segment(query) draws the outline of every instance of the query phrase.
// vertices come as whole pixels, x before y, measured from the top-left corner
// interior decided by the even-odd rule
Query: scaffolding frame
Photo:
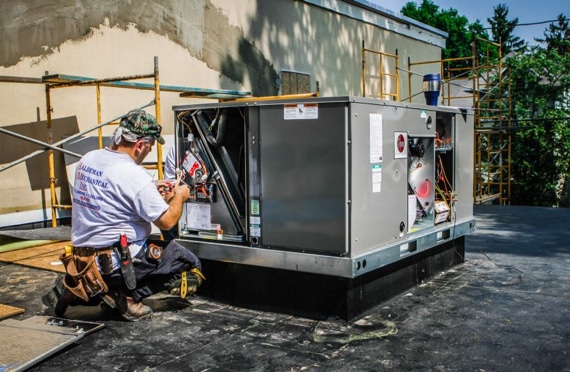
[[[59,147],[94,130],[98,131],[98,147],[103,149],[103,133],[102,128],[107,125],[117,125],[119,121],[125,114],[116,117],[106,122],[102,122],[101,91],[102,86],[108,87],[143,90],[151,90],[154,94],[153,100],[137,108],[141,109],[151,106],[155,106],[155,117],[158,123],[162,126],[160,99],[161,92],[172,92],[179,93],[179,97],[221,99],[250,96],[251,92],[219,89],[207,89],[177,86],[161,85],[159,76],[158,57],[154,56],[154,73],[99,79],[86,77],[56,74],[47,74],[40,78],[9,76],[0,76],[0,82],[32,84],[43,84],[45,89],[47,142],[43,142],[5,129],[0,126],[0,132],[44,147],[44,149],[35,151],[0,168],[1,172],[14,166],[46,152],[48,153],[48,163],[50,194],[50,202],[52,218],[52,227],[57,227],[57,210],[64,209],[71,209],[71,205],[59,204],[57,199],[54,154],[55,150],[79,158],[83,156]],[[95,86],[96,90],[97,122],[96,126],[80,132],[54,143],[53,132],[53,124],[51,98],[52,90],[77,86]],[[159,179],[163,177],[162,145],[157,142],[157,158],[156,165],[146,169],[157,169]],[[141,79],[153,79],[153,84],[133,82]]]
[[[484,48],[484,60],[477,63],[480,78],[475,80],[476,85],[474,91],[476,105],[475,128],[475,147],[477,151],[475,161],[474,194],[474,201],[478,204],[497,199],[500,205],[510,205],[511,181],[511,172],[512,116],[511,87],[510,80],[505,77],[507,70],[503,67],[501,44],[482,39],[476,38],[473,44],[473,54],[476,55],[476,42]],[[498,56],[498,61],[492,61],[491,50],[495,49]]]
[[[500,205],[510,205],[511,185],[512,107],[509,81],[502,63],[501,44],[475,37],[472,42],[472,56],[465,57],[413,62],[408,58],[407,75],[409,96],[401,100],[411,102],[413,97],[424,92],[413,93],[412,81],[415,76],[423,77],[423,74],[412,71],[418,66],[433,65],[442,77],[442,93],[440,97],[442,104],[451,106],[459,100],[471,100],[474,111],[474,143],[473,198],[474,205],[497,200]],[[398,76],[397,55],[390,55],[377,51],[366,49],[363,41],[362,46],[362,88],[364,96],[366,86],[365,53],[375,53],[383,56],[396,58],[396,72],[383,74],[387,76]],[[485,51],[483,61],[477,58],[477,46],[482,46]],[[493,61],[491,50],[497,49],[498,59]],[[453,86],[459,86],[465,94],[453,92]],[[460,64],[464,61],[463,66],[453,67]],[[382,83],[382,68],[380,79]],[[399,90],[397,96],[399,101]]]
[[[362,62],[362,96],[366,98],[366,78],[368,75],[370,79],[377,79],[378,83],[378,95],[371,96],[377,98],[398,101],[400,100],[399,75],[398,62],[399,64],[398,51],[396,50],[394,54],[388,53],[366,48],[364,40],[362,42],[361,54]],[[378,56],[378,74],[366,74],[367,61],[366,59],[367,53]],[[389,80],[394,83],[390,85],[395,87],[395,91],[388,91],[384,86],[389,84],[384,80]],[[394,72],[390,72],[390,60],[396,68]],[[389,72],[384,72],[386,70]]]

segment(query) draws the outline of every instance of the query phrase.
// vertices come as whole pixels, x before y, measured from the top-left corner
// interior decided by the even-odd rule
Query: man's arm
[[[169,207],[159,218],[154,221],[154,223],[159,229],[164,230],[169,230],[173,228],[178,222],[182,214],[182,207],[184,203],[190,196],[190,194],[188,186],[184,184],[174,186],[171,192],[173,194],[172,196],[168,195],[166,199],[168,202]]]

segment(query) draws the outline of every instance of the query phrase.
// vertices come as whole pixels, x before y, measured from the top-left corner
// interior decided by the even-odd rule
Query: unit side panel
[[[455,114],[456,122],[455,131],[456,137],[455,141],[456,151],[456,166],[455,170],[457,199],[456,207],[457,219],[459,222],[473,217],[473,183],[474,139],[473,116],[474,114],[470,113],[466,115]]]
[[[259,156],[261,181],[261,245],[271,248],[280,248],[341,254],[347,252],[346,213],[346,107],[346,103],[319,103],[310,107],[300,106],[295,114],[295,107],[289,104],[279,104],[260,107],[260,152]]]
[[[247,133],[245,146],[248,159],[246,165],[248,176],[248,199],[247,203],[248,213],[248,219],[247,223],[248,229],[248,241],[252,246],[259,247],[260,243],[259,239],[260,235],[260,203],[261,183],[259,167],[260,166],[259,155],[260,151],[259,148],[259,107],[249,107],[246,111],[246,127]]]
[[[352,104],[350,113],[351,119],[351,196],[351,256],[355,256],[386,245],[392,244],[404,238],[404,231],[400,226],[402,222],[406,223],[407,215],[406,157],[395,158],[394,148],[395,144],[394,132],[406,130],[402,125],[402,120],[406,120],[407,115],[403,109],[394,107],[370,104]]]

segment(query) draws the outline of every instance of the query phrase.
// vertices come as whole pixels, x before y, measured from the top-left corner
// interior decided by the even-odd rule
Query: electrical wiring
[[[410,172],[413,172],[419,169],[423,166],[421,162],[420,162],[418,157],[415,161],[413,156],[412,158],[412,162],[411,160],[409,168]]]
[[[436,130],[435,147],[437,148],[443,146],[445,146],[445,142],[441,139],[439,134]]]
[[[436,168],[436,181],[435,188],[438,193],[447,204],[450,205],[452,204],[453,188],[445,172],[442,159],[438,153],[437,157]],[[443,189],[438,185],[443,184]]]
[[[447,176],[443,162],[442,158],[439,153],[436,156],[436,166],[435,183],[434,188],[436,193],[436,202],[438,198],[442,201],[451,209],[451,213],[455,213],[454,202],[455,204],[453,187]],[[451,216],[450,214],[446,219],[448,220]]]

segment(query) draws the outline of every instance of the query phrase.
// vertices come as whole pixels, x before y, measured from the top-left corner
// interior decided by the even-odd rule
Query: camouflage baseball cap
[[[132,133],[140,137],[151,136],[155,138],[158,143],[163,144],[165,143],[164,139],[161,135],[162,128],[153,116],[141,109],[136,109],[128,112],[120,121],[120,126],[126,129]]]

